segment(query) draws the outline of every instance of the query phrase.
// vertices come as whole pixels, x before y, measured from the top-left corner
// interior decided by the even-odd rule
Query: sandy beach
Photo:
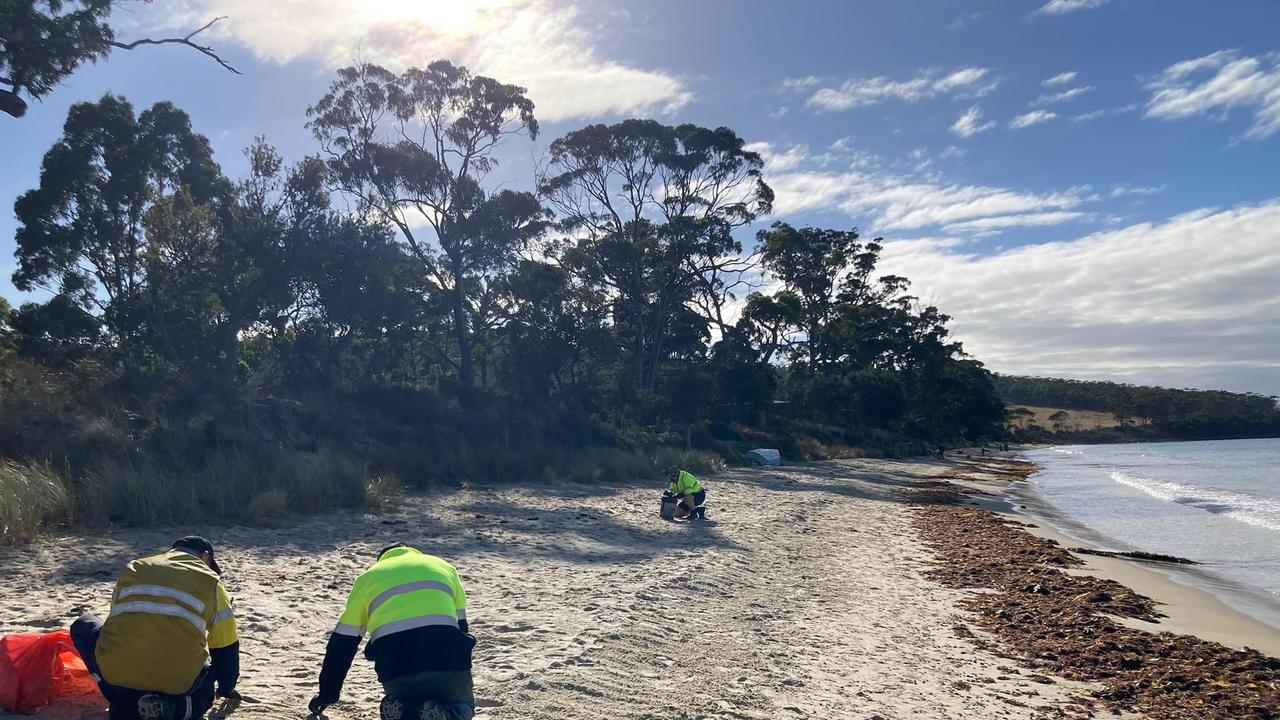
[[[278,528],[208,527],[135,530],[49,540],[30,548],[0,550],[0,634],[63,627],[81,611],[105,611],[114,576],[127,560],[165,547],[177,534],[200,531],[217,543],[242,630],[244,701],[233,717],[304,718],[325,645],[352,580],[386,542],[403,541],[448,558],[458,567],[470,595],[469,612],[477,639],[475,671],[481,718],[882,718],[1049,718],[1090,716],[1099,685],[1065,680],[1017,665],[962,604],[972,591],[948,588],[927,575],[938,559],[912,527],[915,511],[901,491],[938,474],[942,463],[859,460],[766,470],[735,470],[707,480],[711,521],[690,524],[661,521],[657,516],[658,485],[609,487],[570,484],[470,488],[412,498],[394,515],[334,514],[284,519]],[[379,693],[370,665],[359,658],[331,718],[376,718]],[[63,698],[40,718],[103,718],[96,697]]]

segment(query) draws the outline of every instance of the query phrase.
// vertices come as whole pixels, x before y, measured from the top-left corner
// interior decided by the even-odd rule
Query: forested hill
[[[1024,405],[1104,412],[1114,415],[1124,434],[1155,438],[1199,439],[1280,436],[1280,410],[1276,398],[1252,393],[1180,389],[1133,385],[1110,382],[1004,375],[996,374],[993,379],[999,393],[1009,406]]]

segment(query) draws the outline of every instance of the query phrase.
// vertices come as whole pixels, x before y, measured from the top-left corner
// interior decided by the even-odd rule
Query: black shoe
[[[149,693],[140,697],[137,702],[137,715],[142,720],[172,720],[175,714],[176,706],[172,700],[157,694]]]
[[[380,706],[380,720],[407,720],[405,705],[401,699],[392,695],[387,695],[382,700]]]

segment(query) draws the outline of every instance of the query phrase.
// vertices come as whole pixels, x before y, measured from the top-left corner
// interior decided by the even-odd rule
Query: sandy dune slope
[[[476,681],[482,719],[849,718],[1056,718],[1084,688],[1063,681],[1045,685],[956,635],[959,595],[921,577],[929,554],[914,537],[896,489],[913,478],[933,474],[929,465],[880,461],[852,461],[781,469],[735,471],[707,481],[711,521],[690,524],[662,521],[656,516],[660,486],[599,487],[575,485],[481,488],[415,498],[392,517],[339,513],[301,519],[285,528],[175,528],[58,539],[36,548],[0,550],[0,633],[63,626],[84,609],[104,610],[116,571],[131,558],[165,547],[179,533],[202,531],[216,542],[242,626],[244,702],[231,717],[304,718],[324,648],[351,581],[384,543],[403,540],[456,563],[471,595],[469,613],[477,638]],[[375,718],[379,688],[368,663],[358,658],[341,703],[327,712],[330,719]],[[41,718],[103,718],[93,697],[61,700]]]

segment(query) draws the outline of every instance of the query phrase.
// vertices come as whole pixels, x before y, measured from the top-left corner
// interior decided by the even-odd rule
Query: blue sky
[[[1280,4],[1270,0],[1004,0],[1000,2],[596,2],[574,6],[547,0],[326,0],[264,3],[259,0],[159,1],[118,15],[122,38],[197,27],[215,15],[228,15],[208,39],[246,75],[234,77],[193,52],[171,47],[123,52],[79,72],[20,120],[0,119],[0,206],[37,183],[40,157],[58,135],[69,104],[113,90],[142,107],[167,98],[187,110],[233,177],[245,167],[239,150],[261,134],[293,160],[316,150],[304,127],[306,106],[321,96],[335,69],[357,55],[395,68],[443,57],[530,89],[544,130],[537,142],[509,142],[494,183],[527,188],[550,140],[585,123],[639,116],[733,128],[767,157],[766,179],[779,195],[773,220],[859,229],[886,238],[885,269],[912,277],[918,295],[954,316],[953,328],[973,354],[1000,371],[1280,393],[1280,34]],[[9,282],[14,221],[8,210],[0,215],[0,294],[21,301]]]

